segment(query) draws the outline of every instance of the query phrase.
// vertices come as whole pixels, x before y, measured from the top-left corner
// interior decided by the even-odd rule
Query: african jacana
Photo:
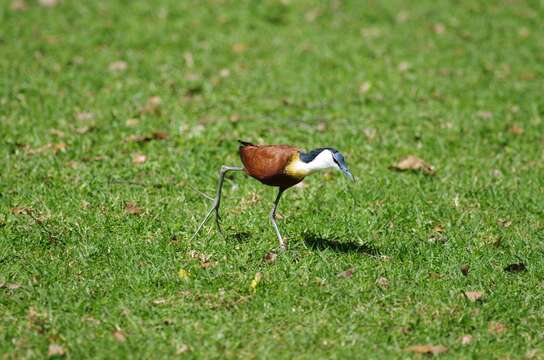
[[[279,190],[270,214],[270,219],[278,238],[281,250],[285,250],[286,246],[278,228],[275,217],[277,207],[283,192],[290,187],[295,185],[314,172],[331,168],[342,171],[349,179],[355,180],[348,169],[343,156],[338,150],[329,147],[315,149],[306,153],[295,147],[287,145],[255,145],[248,142],[240,141],[239,154],[244,167],[230,166],[222,166],[220,170],[216,196],[210,209],[192,237],[194,238],[208,220],[215,209],[216,223],[219,231],[221,233],[219,209],[224,178],[226,173],[230,171],[244,171],[249,175],[266,185],[278,187]]]

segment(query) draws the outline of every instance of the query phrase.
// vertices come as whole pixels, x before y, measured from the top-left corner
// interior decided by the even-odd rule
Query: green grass
[[[28,0],[26,10],[14,11],[9,0],[0,3],[0,352],[3,358],[44,358],[51,343],[63,346],[66,358],[169,358],[179,353],[190,358],[404,358],[421,356],[405,351],[414,344],[433,344],[448,347],[442,358],[540,358],[544,356],[544,222],[543,114],[544,38],[542,1],[229,1],[62,1],[50,8]],[[262,258],[278,245],[267,216],[276,192],[239,173],[225,183],[222,211],[228,238],[221,238],[210,223],[196,240],[189,239],[210,203],[195,190],[213,194],[220,165],[239,165],[236,139],[263,143],[291,143],[306,149],[329,145],[341,150],[358,182],[351,184],[339,173],[313,175],[302,188],[287,191],[280,205],[280,227],[288,238],[289,250],[270,264]],[[388,167],[412,153],[436,167],[436,176],[391,171]],[[125,141],[130,135],[148,135],[158,131],[170,134],[167,140]],[[483,297],[474,303],[464,297],[463,291],[482,291]],[[526,272],[510,273],[503,268],[522,261]],[[258,271],[264,276],[254,291],[249,285]],[[162,100],[156,109],[145,105],[153,95]],[[125,207],[134,202],[141,213],[128,215]],[[132,163],[136,153],[148,156],[143,164]],[[125,70],[114,70],[116,60],[126,62]],[[352,278],[337,275],[355,267]],[[460,343],[463,335],[473,336],[471,344]],[[190,273],[185,281],[178,276],[180,268]],[[207,256],[215,266],[201,267]],[[503,324],[503,331],[492,331],[495,323]],[[468,264],[468,277],[459,269]]]

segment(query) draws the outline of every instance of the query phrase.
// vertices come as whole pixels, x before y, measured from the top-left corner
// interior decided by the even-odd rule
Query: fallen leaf
[[[83,126],[81,127],[75,128],[75,132],[81,135],[85,134],[85,133],[89,132],[95,128],[92,126]]]
[[[152,304],[157,305],[162,305],[167,303],[167,301],[163,298],[158,298],[160,299],[156,299],[152,301]]]
[[[141,154],[133,154],[132,157],[132,163],[135,164],[141,164],[145,163],[148,159],[149,158],[145,155]]]
[[[481,299],[483,295],[483,292],[475,291],[465,291],[467,292],[463,292],[467,299],[472,302],[475,302]]]
[[[76,114],[76,119],[79,121],[88,121],[93,119],[95,115],[89,112],[79,112],[77,113]]]
[[[465,264],[460,267],[460,269],[461,273],[465,276],[468,276],[469,272],[469,270],[470,270],[468,265]]]
[[[27,3],[23,0],[13,0],[10,5],[10,9],[13,11],[25,11],[29,8],[28,7]]]
[[[368,140],[371,141],[375,138],[377,133],[376,129],[372,128],[365,128],[364,127],[363,132]]]
[[[119,342],[121,342],[121,343],[126,341],[126,337],[123,331],[121,330],[116,330],[113,334],[114,339]]]
[[[33,209],[24,207],[13,207],[15,208],[11,208],[11,210],[12,214],[17,215],[27,215],[32,213],[33,211]]]
[[[157,131],[158,132],[153,132],[151,136],[153,140],[165,140],[169,138],[169,134],[165,132]]]
[[[501,171],[497,169],[494,169],[491,173],[492,176],[495,177],[501,177],[503,175]]]
[[[57,344],[50,344],[48,348],[48,357],[61,356],[59,357],[65,356],[65,351],[63,347],[61,345]]]
[[[139,215],[141,212],[142,214],[142,209],[135,204],[135,203],[130,202],[128,203],[127,203],[124,209],[127,214],[134,215]]]
[[[439,23],[434,25],[433,29],[435,33],[440,35],[444,33],[445,31],[445,26],[443,24]]]
[[[425,344],[423,345],[414,345],[407,348],[406,351],[411,352],[423,354],[430,354],[434,355],[446,352],[449,350],[447,348],[441,345],[433,345]]]
[[[489,111],[480,111],[476,113],[477,116],[483,119],[490,119],[493,115],[493,113]]]
[[[230,75],[230,70],[226,68],[224,68],[220,70],[219,75],[224,78],[229,77]]]
[[[94,325],[97,326],[101,324],[101,321],[91,316],[85,316],[83,319],[84,321],[89,322],[89,323]]]
[[[368,82],[363,82],[359,87],[359,94],[364,94],[368,93],[371,88],[372,84],[371,83],[367,81]]]
[[[254,279],[251,282],[250,287],[255,290],[258,285],[260,282],[262,278],[262,274],[261,272],[257,272],[255,275]]]
[[[188,280],[189,276],[189,272],[188,271],[184,269],[180,269],[178,272],[178,277],[182,280]]]
[[[130,127],[135,127],[139,125],[139,120],[137,119],[131,118],[126,120],[126,125]]]
[[[512,225],[512,221],[507,219],[500,219],[496,222],[502,227],[507,228],[511,226]]]
[[[128,66],[127,62],[120,60],[119,61],[115,61],[109,64],[109,70],[113,72],[120,72],[125,71],[128,67]]]
[[[57,137],[62,138],[65,136],[65,133],[57,129],[50,129],[49,133]]]
[[[185,63],[188,68],[190,68],[194,66],[194,59],[192,53],[188,52],[185,52],[183,56]]]
[[[524,133],[524,129],[521,127],[515,124],[508,129],[508,132],[513,134],[516,135],[522,135]]]
[[[404,72],[406,71],[410,68],[410,64],[407,62],[402,62],[398,64],[398,69],[400,72]]]
[[[461,344],[463,345],[467,345],[471,343],[473,338],[471,335],[465,335],[463,336],[462,336],[461,340]]]
[[[529,28],[523,27],[518,30],[518,35],[523,38],[525,38],[529,36],[530,34]]]
[[[520,262],[521,263],[514,263],[509,265],[504,268],[504,271],[513,273],[524,272],[527,270],[526,266],[525,264]]]
[[[434,233],[435,232],[438,233],[443,233],[445,230],[444,226],[440,224],[439,224],[437,225],[433,228]]]
[[[205,261],[200,264],[201,268],[206,269],[211,268],[215,266],[216,266],[217,262],[213,261]]]
[[[410,155],[400,161],[396,164],[389,167],[394,170],[401,171],[409,171],[407,170],[416,171],[421,171],[426,174],[430,175],[434,175],[435,171],[434,167],[417,157],[412,155]]]
[[[383,289],[387,289],[389,286],[389,282],[387,278],[383,277],[379,277],[376,281],[376,284]]]
[[[263,258],[263,260],[267,263],[274,263],[276,261],[277,255],[275,252],[268,252]]]
[[[160,112],[160,108],[162,101],[160,97],[158,96],[151,96],[148,100],[146,104],[144,105],[140,111],[141,114],[157,114]]]
[[[507,329],[505,325],[499,322],[495,321],[491,321],[488,325],[488,332],[491,334],[493,334],[497,335],[502,333],[506,331]]]
[[[7,284],[6,287],[7,289],[14,290],[21,288],[22,285],[18,283],[9,283],[11,284]]]
[[[176,355],[180,355],[189,351],[189,347],[185,344],[182,344],[178,346],[176,350]]]
[[[325,132],[327,128],[327,124],[324,122],[322,121],[317,124],[316,129],[319,132]]]
[[[58,4],[58,0],[39,0],[39,4],[42,6],[47,7],[53,7],[57,5]]]
[[[232,45],[232,51],[235,53],[239,54],[244,53],[247,49],[247,45],[243,43],[236,43]]]
[[[356,270],[356,268],[354,267],[352,267],[348,269],[342,272],[341,272],[337,275],[338,277],[351,278]]]

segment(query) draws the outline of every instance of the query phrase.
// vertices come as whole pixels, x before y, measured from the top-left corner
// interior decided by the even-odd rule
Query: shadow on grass
[[[376,248],[365,244],[360,244],[350,241],[345,242],[345,241],[340,242],[338,239],[327,239],[315,234],[311,233],[304,233],[303,236],[305,244],[310,248],[314,250],[322,250],[329,249],[335,252],[344,253],[355,253],[376,256],[380,255],[380,251]]]

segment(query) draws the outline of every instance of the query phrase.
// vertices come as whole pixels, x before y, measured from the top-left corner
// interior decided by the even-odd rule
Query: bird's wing
[[[240,148],[240,157],[248,174],[258,179],[264,179],[283,174],[286,167],[289,163],[293,155],[297,154],[299,150],[294,147],[286,145],[266,145],[264,146],[245,146]]]

